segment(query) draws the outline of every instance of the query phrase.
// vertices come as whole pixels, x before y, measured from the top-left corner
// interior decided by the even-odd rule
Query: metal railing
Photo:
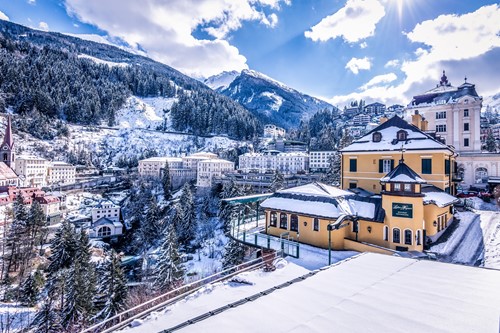
[[[220,282],[240,273],[258,268],[273,260],[276,255],[274,252],[230,268],[204,278],[185,285],[158,296],[150,300],[126,310],[81,331],[81,333],[90,333],[99,332],[103,333],[112,332],[127,325],[136,319],[143,318],[152,312],[165,307],[179,300],[207,284],[212,283]]]

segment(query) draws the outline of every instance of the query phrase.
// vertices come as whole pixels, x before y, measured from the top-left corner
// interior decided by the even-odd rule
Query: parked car
[[[478,193],[474,191],[469,191],[466,190],[459,192],[457,195],[458,198],[465,198],[474,197],[478,195]]]

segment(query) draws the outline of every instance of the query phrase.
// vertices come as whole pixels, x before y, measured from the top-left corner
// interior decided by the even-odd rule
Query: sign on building
[[[413,218],[413,206],[412,204],[398,203],[392,203],[392,216],[395,217],[409,218]]]

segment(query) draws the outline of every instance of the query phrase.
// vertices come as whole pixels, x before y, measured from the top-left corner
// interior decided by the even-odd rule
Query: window
[[[403,242],[407,245],[412,245],[412,231],[407,229],[407,230],[404,231],[404,238],[405,242]]]
[[[469,138],[464,138],[464,147],[468,147],[469,145]]]
[[[292,214],[291,216],[290,223],[290,230],[293,231],[298,231],[298,216],[296,214]]]
[[[277,213],[274,211],[273,210],[270,214],[270,226],[275,227],[277,226]]]
[[[357,183],[355,182],[350,182],[349,185],[349,189],[352,189],[357,188]]]
[[[288,227],[287,214],[285,213],[281,213],[280,216],[280,228],[285,229],[289,228]]]
[[[350,159],[349,167],[349,171],[352,172],[357,172],[357,159]]]
[[[436,119],[446,119],[446,111],[439,111],[441,112],[437,112],[436,115]]]
[[[469,123],[464,123],[464,131],[469,131]]]
[[[389,237],[389,228],[388,226],[384,226],[383,233],[383,239],[384,241],[388,241]]]
[[[396,243],[400,243],[400,229],[396,228],[394,228],[393,231],[393,242]]]
[[[97,236],[100,237],[107,237],[111,236],[111,229],[109,227],[105,226],[104,226],[99,229],[98,230]]]
[[[432,159],[423,158],[422,161],[422,174],[432,174]]]
[[[412,187],[411,184],[404,184],[404,191],[406,192],[410,192],[412,191]]]
[[[8,159],[7,153],[4,153],[3,156],[3,160],[6,161],[7,161],[7,157]]]
[[[469,109],[464,109],[464,117],[469,117]]]
[[[386,174],[390,172],[394,167],[394,160],[392,159],[386,159],[382,160],[383,159],[379,160],[379,173],[384,173]]]
[[[315,231],[319,231],[319,220],[318,218],[314,218],[313,223],[313,230]]]
[[[475,182],[478,183],[487,183],[488,181],[488,171],[487,169],[483,167],[480,167],[476,169],[475,174]]]
[[[397,183],[393,184],[393,191],[401,191],[401,185],[400,183]]]
[[[358,223],[357,221],[353,221],[352,224],[352,232],[356,232],[356,234],[359,230],[358,229]]]
[[[406,131],[402,130],[401,130],[397,132],[397,137],[398,141],[405,141],[407,138],[408,133]]]
[[[448,175],[450,174],[450,160],[445,160],[445,174]]]
[[[441,125],[436,125],[436,132],[446,132],[446,124],[439,124]]]
[[[380,142],[382,137],[382,134],[379,132],[374,132],[372,137],[372,141],[375,142]]]
[[[416,235],[416,243],[417,245],[421,245],[422,244],[421,241],[421,230],[417,230]]]

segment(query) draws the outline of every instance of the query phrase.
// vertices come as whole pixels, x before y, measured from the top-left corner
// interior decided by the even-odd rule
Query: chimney
[[[415,114],[413,115],[412,116],[412,124],[418,128],[421,129],[422,116],[419,114],[418,110],[415,110]]]
[[[381,117],[379,121],[379,124],[381,124],[385,123],[388,119],[385,115]]]
[[[428,131],[428,121],[424,119],[423,119],[421,123],[421,125],[420,129],[423,131]]]

